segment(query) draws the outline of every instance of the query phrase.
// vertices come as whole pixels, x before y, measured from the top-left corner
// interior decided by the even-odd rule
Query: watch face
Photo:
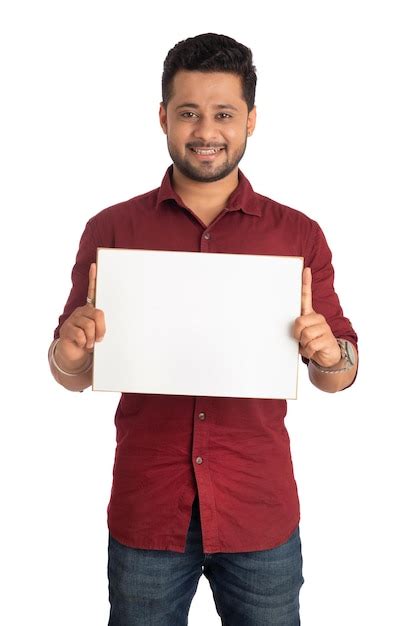
[[[341,350],[342,359],[344,359],[348,365],[348,369],[351,369],[355,362],[355,352],[353,347],[349,341],[341,339],[337,339],[340,346]]]
[[[345,342],[346,352],[347,352],[347,356],[351,364],[354,365],[355,361],[355,354],[353,346],[349,342]]]

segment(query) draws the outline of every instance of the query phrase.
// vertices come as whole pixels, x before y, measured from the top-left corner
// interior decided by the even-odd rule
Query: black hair
[[[175,74],[182,70],[206,72],[225,72],[237,75],[241,78],[243,93],[243,98],[246,102],[250,112],[254,107],[257,76],[255,67],[252,61],[252,50],[228,36],[210,33],[205,33],[179,42],[169,51],[164,62],[162,81],[162,100],[165,108],[172,96],[172,87]]]

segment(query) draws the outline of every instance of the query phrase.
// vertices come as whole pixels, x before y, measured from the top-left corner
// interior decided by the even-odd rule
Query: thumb
[[[89,275],[89,280],[87,297],[88,299],[87,301],[91,303],[91,306],[95,307],[95,301],[96,279],[96,273],[97,269],[96,267],[96,263],[92,263],[90,266]]]
[[[303,270],[302,281],[302,287],[301,310],[301,314],[306,315],[310,314],[314,312],[312,304],[312,274],[310,268],[306,268]]]

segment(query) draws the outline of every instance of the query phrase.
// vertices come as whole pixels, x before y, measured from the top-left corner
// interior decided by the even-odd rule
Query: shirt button
[[[200,420],[204,420],[206,416],[204,412],[200,412],[198,416]]]
[[[202,464],[203,461],[202,456],[201,458],[200,456],[196,458],[196,463],[198,464]]]
[[[208,240],[212,237],[211,236],[210,233],[205,233],[204,236],[205,239]]]

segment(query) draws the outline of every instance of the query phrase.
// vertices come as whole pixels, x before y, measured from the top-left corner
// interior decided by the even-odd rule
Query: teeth
[[[205,155],[207,155],[214,154],[222,149],[220,148],[216,149],[194,149],[192,150],[198,154]]]

